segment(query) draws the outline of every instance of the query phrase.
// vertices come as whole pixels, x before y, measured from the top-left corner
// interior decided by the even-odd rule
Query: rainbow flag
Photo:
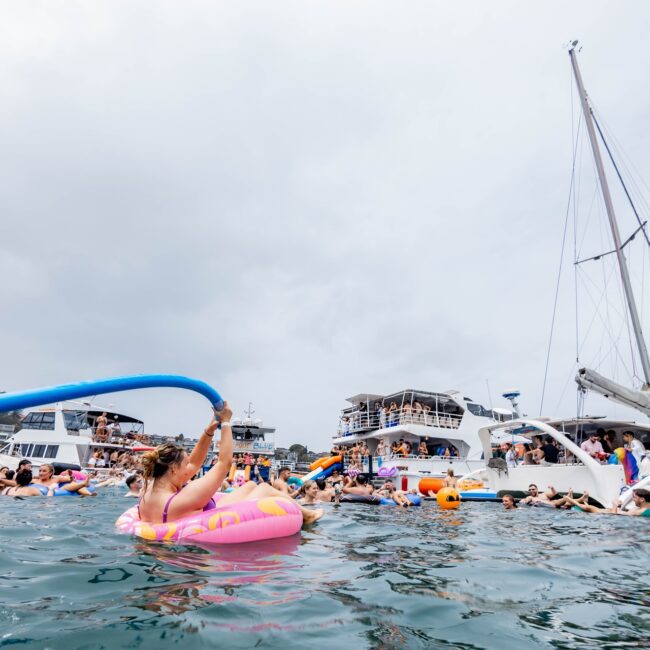
[[[609,464],[619,464],[623,465],[627,485],[629,485],[638,479],[639,469],[636,460],[631,452],[619,446],[610,456],[608,460]]]

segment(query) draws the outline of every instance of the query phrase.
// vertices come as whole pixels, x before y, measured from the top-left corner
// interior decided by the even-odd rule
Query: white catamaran
[[[542,489],[549,485],[564,493],[572,488],[577,492],[588,491],[593,500],[609,508],[620,496],[624,506],[630,502],[633,488],[650,488],[650,460],[642,458],[643,441],[650,442],[650,424],[631,421],[596,418],[569,418],[560,420],[526,419],[486,426],[479,433],[487,462],[485,469],[473,472],[472,476],[480,480],[497,496],[506,492],[522,493],[526,491],[529,483],[534,483]],[[616,257],[630,322],[637,348],[644,379],[643,385],[638,389],[622,385],[588,368],[580,368],[575,379],[581,391],[594,391],[617,403],[633,408],[650,417],[650,362],[631,282],[624,249],[635,235],[622,242],[596,133],[596,128],[611,158],[611,153],[589,101],[578,65],[576,54],[577,40],[569,47],[569,54],[610,228]],[[552,437],[560,451],[561,462],[550,464],[509,466],[500,458],[494,457],[490,437],[498,430],[519,435],[542,435]],[[631,487],[631,478],[622,464],[609,464],[593,457],[578,445],[590,435],[601,431],[607,432],[612,448],[623,446],[622,433],[631,433],[638,442],[636,447],[639,470],[636,483]],[[642,231],[646,242],[650,245],[650,240],[645,229],[647,222],[642,223],[633,209],[640,225],[636,232]],[[599,260],[602,254],[589,259]],[[623,190],[631,201],[625,185]],[[618,170],[612,156],[612,165]]]

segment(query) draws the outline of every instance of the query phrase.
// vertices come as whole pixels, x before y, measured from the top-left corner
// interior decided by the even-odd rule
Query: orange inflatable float
[[[424,478],[419,481],[418,488],[419,492],[425,496],[429,496],[429,492],[437,493],[441,489],[445,486],[442,478],[437,478],[433,477],[431,478]]]

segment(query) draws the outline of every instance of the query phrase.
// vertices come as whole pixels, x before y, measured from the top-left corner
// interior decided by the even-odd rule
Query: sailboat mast
[[[581,104],[595,161],[600,184],[611,229],[620,272],[638,348],[646,385],[650,385],[650,361],[631,285],[627,264],[621,244],[621,240],[610,192],[597,139],[592,117],[592,112],[577,61],[575,49],[578,41],[574,41],[569,50],[569,54],[576,83],[579,92]]]

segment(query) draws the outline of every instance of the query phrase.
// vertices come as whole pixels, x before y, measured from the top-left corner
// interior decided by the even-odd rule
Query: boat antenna
[[[517,400],[520,395],[520,391],[513,389],[503,392],[502,396],[511,403],[513,410],[517,418],[521,418],[521,413],[519,407],[518,401]]]
[[[650,360],[647,347],[645,342],[630,280],[627,264],[621,243],[620,235],[607,180],[593,122],[593,112],[588,100],[577,61],[576,52],[578,41],[573,41],[569,48],[569,54],[585,120],[599,179],[601,189],[612,234],[623,286],[629,309],[631,321],[637,344],[645,380],[645,387],[650,387]]]

